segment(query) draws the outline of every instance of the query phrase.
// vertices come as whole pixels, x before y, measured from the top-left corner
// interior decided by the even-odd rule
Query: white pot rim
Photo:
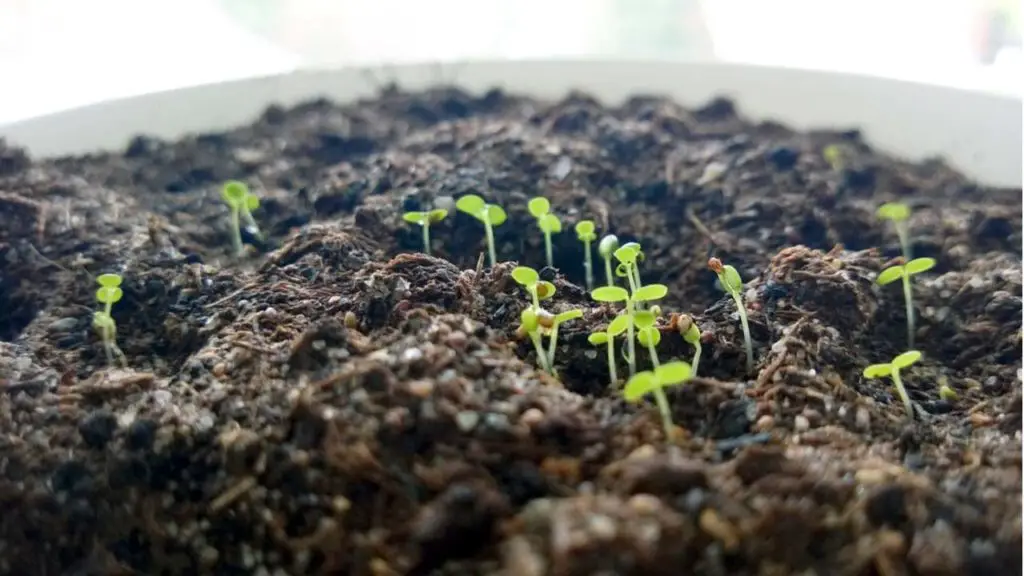
[[[1020,97],[852,74],[740,64],[577,59],[533,61],[477,61],[439,65],[434,63],[310,70],[203,85],[110,101],[0,126],[0,135],[39,158],[122,148],[132,136],[142,133],[170,140],[191,132],[223,130],[253,121],[270,103],[289,105],[321,96],[342,102],[372,96],[377,88],[367,71],[395,81],[404,89],[422,89],[443,81],[477,93],[493,88],[548,99],[559,99],[572,89],[584,90],[604,102],[617,102],[636,94],[668,95],[688,106],[697,106],[718,95],[733,98],[741,114],[753,120],[776,120],[797,129],[858,128],[879,149],[913,160],[940,155],[971,178],[992,186],[1021,187],[1022,109]]]

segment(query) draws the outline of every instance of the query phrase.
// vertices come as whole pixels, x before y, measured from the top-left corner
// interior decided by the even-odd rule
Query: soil
[[[578,93],[552,103],[494,91],[479,96],[448,88],[412,94],[390,86],[372,100],[341,106],[325,101],[268,109],[252,126],[170,142],[139,135],[121,151],[44,161],[0,143],[0,573],[23,575],[135,574],[576,575],[1019,575],[1021,564],[1021,189],[990,189],[969,181],[937,159],[911,164],[874,151],[856,129],[803,132],[742,118],[727,99],[690,109],[659,97],[637,97],[613,108]],[[661,359],[689,359],[693,351],[669,325],[669,312],[689,312],[702,330],[703,356],[697,377],[668,393],[677,434],[666,440],[653,403],[627,404],[609,381],[604,352],[586,342],[616,311],[590,301],[583,284],[582,247],[570,229],[581,218],[644,248],[643,281],[664,283]],[[888,380],[866,380],[862,369],[906,351],[904,302],[899,286],[877,287],[873,278],[901,252],[894,230],[873,215],[879,203],[896,200],[912,205],[913,255],[937,258],[939,266],[913,280],[922,361],[902,374],[919,414],[910,421]],[[585,316],[562,327],[555,378],[539,371],[531,348],[514,334],[527,297],[509,276],[516,262],[535,267],[558,288],[549,310],[581,309]],[[484,266],[483,228],[459,212],[432,227],[434,257],[422,255],[419,230],[402,221],[402,212],[444,206],[468,192],[504,206],[510,218],[495,231],[500,264]],[[230,177],[247,181],[261,197],[262,239],[247,233],[245,256],[234,258],[219,186]],[[97,274],[121,273],[125,297],[112,308],[127,366],[109,366],[91,322]],[[736,309],[706,266],[710,255],[736,267],[744,279],[757,367],[747,374]],[[555,268],[544,268],[543,240],[525,206],[537,193],[548,197],[567,230],[554,238]],[[843,147],[842,167],[826,163],[821,152],[831,143]],[[944,383],[957,398],[939,398]]]

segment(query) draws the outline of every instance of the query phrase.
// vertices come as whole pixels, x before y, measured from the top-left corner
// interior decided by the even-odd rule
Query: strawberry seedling
[[[623,390],[624,399],[629,402],[636,402],[649,393],[654,395],[661,417],[667,442],[673,438],[673,426],[670,407],[663,388],[682,384],[691,378],[691,366],[684,361],[674,361],[663,364],[652,370],[640,372],[632,376],[626,384]]]
[[[221,196],[230,209],[230,221],[232,236],[232,242],[236,255],[241,256],[244,248],[242,243],[241,230],[243,223],[254,235],[259,236],[259,228],[252,215],[252,211],[256,210],[259,206],[259,199],[255,194],[251,193],[248,186],[244,182],[232,180],[225,183],[222,188]]]
[[[614,339],[626,331],[627,325],[630,320],[629,316],[622,314],[617,316],[612,320],[604,331],[594,332],[589,335],[588,340],[593,346],[606,345],[608,366],[609,368],[610,382],[612,387],[616,386],[618,382],[615,357],[614,344]]]
[[[444,209],[437,209],[423,212],[408,212],[403,214],[403,218],[406,222],[419,225],[422,230],[422,237],[425,254],[430,255],[430,228],[431,224],[439,223],[447,217],[448,211]]]
[[[619,245],[617,237],[609,234],[603,237],[600,242],[598,247],[598,251],[604,263],[606,278],[606,286],[614,286],[615,282],[611,264],[614,252],[618,249]]]
[[[588,291],[593,289],[593,268],[591,252],[591,244],[596,238],[594,221],[584,220],[579,222],[575,226],[575,231],[579,240],[584,244],[584,259],[585,281],[586,287]]]
[[[906,204],[895,202],[889,202],[881,205],[877,210],[876,214],[879,219],[891,221],[897,234],[904,258],[909,262],[912,258],[909,237],[909,220],[911,213],[911,209]]]
[[[537,197],[530,200],[528,204],[528,210],[535,218],[540,229],[544,236],[544,240],[546,264],[549,267],[553,267],[553,262],[552,235],[562,232],[561,223],[557,216],[550,212],[550,202],[545,198],[541,197]]]
[[[112,316],[113,304],[117,303],[124,296],[121,287],[122,279],[120,275],[108,273],[100,275],[97,279],[99,286],[95,294],[96,301],[103,305],[103,310],[94,312],[92,325],[102,340],[104,349],[108,364],[113,364],[115,355],[125,364],[124,356],[116,344],[116,324]]]
[[[742,294],[743,285],[742,280],[736,269],[730,265],[723,265],[718,258],[710,258],[707,265],[718,277],[719,284],[732,298],[736,306],[744,339],[744,346],[746,357],[746,369],[748,373],[752,372],[754,365],[752,342],[747,315]]]
[[[884,364],[873,364],[864,369],[863,373],[864,377],[870,379],[887,377],[891,378],[904,405],[909,418],[914,419],[914,409],[908,394],[900,377],[900,370],[905,369],[916,363],[922,356],[921,352],[914,350],[910,350],[895,357],[890,363]]]
[[[505,211],[499,206],[486,203],[480,196],[473,194],[468,194],[459,198],[456,204],[456,209],[469,215],[478,220],[484,225],[490,266],[495,267],[497,260],[493,228],[505,222],[507,218]]]
[[[891,266],[880,273],[876,281],[881,286],[889,284],[899,279],[902,281],[907,321],[907,333],[908,347],[913,349],[915,334],[915,320],[912,300],[911,277],[929,270],[937,264],[933,258],[918,258],[901,265]]]

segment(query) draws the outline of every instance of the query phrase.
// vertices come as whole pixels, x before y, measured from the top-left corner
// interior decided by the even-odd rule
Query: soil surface
[[[725,99],[692,110],[658,97],[638,97],[612,108],[579,93],[551,103],[494,91],[479,96],[449,89],[409,94],[391,86],[373,100],[344,106],[324,101],[268,109],[252,126],[168,142],[139,135],[121,151],[46,161],[0,143],[0,573],[20,575],[180,574],[269,575],[297,574],[574,576],[593,575],[1019,575],[1021,564],[1021,190],[977,186],[939,161],[907,163],[874,151],[854,128],[806,133],[742,118]],[[628,404],[609,383],[604,351],[586,341],[615,315],[615,307],[591,302],[583,283],[583,250],[571,227],[582,218],[645,249],[641,278],[670,288],[662,307],[660,359],[689,359],[693,350],[669,324],[672,311],[690,313],[703,332],[699,376],[668,393],[677,433],[666,440],[654,403]],[[913,279],[921,362],[902,373],[918,415],[911,421],[888,380],[866,380],[861,371],[907,350],[904,305],[900,284],[878,287],[874,277],[901,252],[893,227],[874,217],[880,203],[908,202],[914,256],[934,257],[938,267]],[[556,379],[538,370],[532,348],[514,335],[528,297],[509,275],[516,263],[535,267],[558,288],[547,309],[584,311],[561,329]],[[432,227],[434,257],[422,254],[420,231],[402,220],[402,212],[444,206],[469,192],[505,207],[509,220],[495,230],[499,265],[486,267],[483,227],[461,212]],[[246,234],[246,255],[234,257],[220,185],[229,178],[246,180],[263,201],[255,215],[264,235]],[[124,297],[112,309],[126,366],[110,366],[91,323],[97,275],[122,274]],[[747,374],[736,308],[706,266],[710,255],[736,267],[744,280],[757,367]],[[567,230],[554,238],[555,268],[544,268],[543,239],[525,206],[533,195],[546,195]],[[824,160],[829,144],[842,149],[841,165]],[[939,398],[945,384],[956,398]]]

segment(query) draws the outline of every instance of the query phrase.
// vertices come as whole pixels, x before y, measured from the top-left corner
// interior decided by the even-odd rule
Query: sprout
[[[553,267],[553,255],[551,238],[552,234],[556,234],[562,232],[561,223],[557,216],[550,212],[550,203],[546,198],[540,197],[535,197],[528,202],[528,210],[535,218],[539,227],[544,235],[546,263],[548,267]]]
[[[844,152],[842,147],[838,144],[828,144],[822,151],[822,155],[826,162],[829,164],[833,171],[838,172],[842,171],[844,167]]]
[[[742,280],[736,269],[730,265],[725,265],[717,258],[710,258],[707,265],[718,277],[719,282],[722,288],[729,293],[735,303],[740,320],[744,339],[747,373],[752,372],[754,363],[752,343],[746,311],[741,292],[743,287]]]
[[[540,280],[539,275],[534,269],[523,266],[518,266],[512,270],[512,278],[525,288],[530,295],[532,302],[530,307],[525,310],[521,316],[521,323],[520,330],[530,336],[538,356],[538,361],[544,370],[554,375],[554,358],[557,345],[558,331],[560,324],[569,320],[582,317],[582,310],[571,310],[554,315],[540,307],[540,301],[552,297],[555,293],[555,286],[549,282]],[[549,346],[547,352],[543,349],[541,337],[543,332],[549,335]]]
[[[684,361],[673,361],[659,366],[650,371],[640,372],[631,377],[624,387],[623,394],[626,401],[631,402],[636,402],[649,393],[654,395],[662,420],[667,441],[673,437],[672,431],[673,427],[670,408],[664,391],[666,387],[682,384],[691,378],[691,366]]]
[[[589,335],[588,340],[594,346],[604,344],[607,346],[607,359],[609,368],[610,380],[612,388],[616,385],[618,380],[615,360],[614,347],[614,338],[622,334],[627,329],[627,324],[631,321],[629,316],[623,314],[617,316],[608,326],[603,332],[596,332]]]
[[[125,363],[124,355],[116,345],[116,324],[111,315],[113,304],[121,300],[123,292],[120,287],[122,280],[120,275],[109,273],[100,275],[97,279],[99,286],[95,294],[96,301],[104,306],[103,311],[96,311],[93,316],[93,326],[102,340],[108,363],[113,364],[115,354]]]
[[[624,276],[628,279],[631,291],[615,286],[598,287],[591,292],[592,299],[599,302],[625,302],[626,314],[630,319],[627,325],[627,359],[630,376],[634,376],[636,362],[634,332],[635,316],[638,303],[660,300],[667,295],[667,287],[660,284],[653,284],[645,286],[639,285],[632,271],[636,266],[641,254],[639,244],[631,243],[618,248],[613,255],[620,263],[619,268]]]
[[[906,204],[894,202],[890,202],[882,205],[878,208],[876,214],[879,219],[891,221],[898,236],[904,258],[908,261],[912,260],[908,223],[911,213],[910,208]]]
[[[533,345],[538,358],[538,362],[543,370],[550,373],[551,370],[547,362],[546,356],[541,339],[540,321],[538,317],[538,311],[531,307],[528,307],[521,312],[521,319],[520,330],[528,335]]]
[[[550,327],[547,328],[549,338],[547,358],[548,365],[552,375],[555,375],[554,368],[554,361],[557,343],[559,327],[563,323],[570,320],[581,318],[583,314],[582,310],[576,309],[572,309],[554,315]]]
[[[421,212],[408,212],[403,214],[403,218],[406,222],[420,225],[422,229],[422,236],[425,254],[430,255],[430,237],[429,232],[431,224],[438,223],[448,216],[448,211],[444,209],[436,209],[431,211]]]
[[[575,231],[579,240],[584,244],[584,263],[586,287],[588,291],[593,289],[593,278],[591,248],[591,244],[596,238],[594,221],[589,220],[582,220],[575,225]]]
[[[914,349],[896,356],[889,364],[873,364],[864,369],[863,374],[865,378],[871,379],[885,377],[891,377],[910,419],[914,419],[914,412],[912,404],[900,377],[900,370],[907,368],[916,363],[922,356],[921,352]]]
[[[236,254],[240,256],[243,252],[243,247],[241,235],[242,220],[253,235],[259,235],[259,229],[252,215],[252,211],[256,210],[259,206],[259,199],[256,195],[251,193],[247,185],[240,181],[233,180],[225,183],[222,188],[222,198],[231,210],[232,241]]]
[[[540,280],[539,274],[533,268],[522,266],[517,266],[511,273],[512,279],[525,288],[530,295],[532,300],[532,305],[535,310],[540,310],[540,301],[553,297],[556,290],[552,283]]]
[[[493,268],[497,261],[493,229],[506,221],[507,216],[504,210],[499,206],[486,203],[479,195],[469,194],[459,198],[456,204],[456,209],[477,219],[484,224],[490,264]]]
[[[958,399],[958,395],[956,391],[950,386],[946,383],[941,385],[939,389],[939,397],[943,400],[950,402],[954,402]]]
[[[674,323],[675,327],[681,334],[685,342],[694,347],[694,355],[691,363],[693,376],[697,376],[702,351],[701,340],[701,331],[692,317],[686,314],[682,314],[674,318]]]
[[[915,324],[910,278],[933,268],[937,264],[933,258],[918,258],[901,265],[891,266],[880,273],[876,281],[880,285],[884,286],[893,282],[898,279],[902,279],[903,290],[905,301],[907,321],[908,348],[914,348]]]
[[[599,255],[604,259],[606,278],[606,286],[615,286],[614,278],[612,271],[611,261],[614,253],[619,247],[619,243],[617,237],[613,235],[606,235],[601,240],[598,247]]]

